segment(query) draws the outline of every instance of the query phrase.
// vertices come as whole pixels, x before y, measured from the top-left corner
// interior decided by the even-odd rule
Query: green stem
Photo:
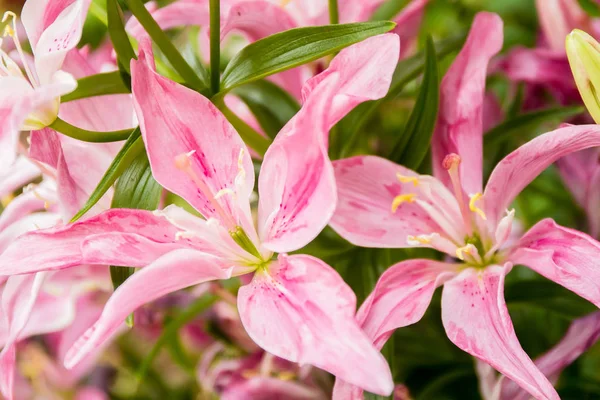
[[[339,13],[337,0],[329,0],[329,14],[330,24],[339,24]]]
[[[210,62],[211,66],[210,70],[211,78],[211,90],[214,95],[220,91],[220,0],[210,0],[209,7],[210,5]]]
[[[59,118],[57,118],[49,127],[65,135],[81,141],[98,143],[113,142],[125,140],[128,138],[134,129],[130,129],[115,131],[100,132],[87,130],[74,126]]]

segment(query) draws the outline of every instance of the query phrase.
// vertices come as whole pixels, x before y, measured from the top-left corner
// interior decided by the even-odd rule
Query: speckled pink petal
[[[503,23],[499,16],[491,13],[481,12],[476,15],[465,45],[442,80],[440,91],[440,105],[437,124],[432,141],[433,168],[435,176],[451,188],[449,175],[442,165],[444,158],[451,153],[458,154],[462,159],[459,169],[463,188],[467,195],[482,192],[482,156],[483,127],[482,118],[482,105],[484,97],[488,63],[493,56],[500,51],[503,41]]]
[[[184,198],[207,218],[215,217],[230,229],[232,223],[241,226],[252,236],[253,227],[250,215],[249,198],[254,185],[254,170],[248,149],[236,131],[218,109],[204,96],[157,74],[154,70],[154,63],[150,42],[145,40],[141,42],[138,60],[132,62],[132,88],[135,108],[154,176],[162,186]]]
[[[534,361],[537,367],[552,381],[556,381],[564,368],[573,362],[590,347],[595,344],[600,336],[600,312],[596,312],[587,316],[573,321],[566,334],[554,347]],[[530,395],[509,379],[504,379],[501,384],[501,400],[528,400]]]
[[[351,158],[335,161],[334,167],[338,191],[338,204],[330,225],[342,236],[353,244],[366,247],[409,247],[407,240],[408,236],[428,235],[435,233],[446,236],[445,230],[459,230],[462,225],[460,214],[455,198],[441,183],[430,177],[428,181],[415,184],[409,181],[403,183],[398,178],[398,174],[406,178],[420,178],[415,172],[380,157],[372,156],[357,156]],[[441,218],[432,218],[429,209],[424,209],[416,200],[420,199],[420,190],[428,185],[428,197],[421,199],[428,203],[435,203],[432,208],[443,208],[444,220],[455,221],[441,226],[435,220],[442,222]],[[392,204],[395,196],[417,194],[412,203],[408,197],[393,213]]]
[[[551,219],[544,219],[532,227],[518,242],[514,251],[509,257],[512,263],[525,265],[549,279],[563,286],[600,307],[600,270],[597,265],[600,258],[600,243],[588,235],[573,229],[562,227]]]
[[[442,298],[442,321],[449,339],[461,349],[487,363],[514,381],[538,400],[560,400],[554,388],[521,347],[515,333],[504,299],[504,278],[510,267],[509,263],[505,268],[494,264],[482,270],[467,268],[457,277],[445,283]]]
[[[326,133],[331,104],[337,85],[337,75],[331,75],[313,94],[311,102],[304,105],[300,111],[283,127],[272,144],[266,152],[259,177],[259,201],[258,218],[259,234],[264,247],[277,252],[286,252],[299,249],[313,240],[327,224],[333,213],[337,202],[334,173],[323,139]]]
[[[0,256],[0,275],[22,274],[40,271],[62,269],[86,263],[113,265],[144,266],[153,261],[158,257],[177,248],[190,247],[190,239],[177,240],[178,229],[164,218],[156,216],[150,212],[141,210],[111,209],[104,213],[66,226],[39,230],[27,233],[14,240]]]
[[[571,125],[557,129],[539,136],[518,148],[498,163],[494,169],[487,183],[482,201],[488,220],[495,222],[499,220],[517,195],[536,177],[556,160],[571,153],[591,147],[600,146],[600,127],[596,125],[585,125],[575,126]]]
[[[331,62],[326,70],[307,81],[302,89],[302,97],[304,105],[308,107],[312,101],[311,97],[316,88],[333,74],[339,75],[330,113],[328,117],[326,133],[342,118],[357,105],[368,100],[380,99],[386,95],[389,89],[394,71],[398,60],[400,48],[400,41],[396,34],[389,33],[375,36],[343,49]]]
[[[232,270],[224,260],[202,252],[186,249],[182,249],[168,253],[153,263],[137,272],[129,278],[116,290],[107,303],[98,321],[90,328],[82,336],[70,349],[65,358],[65,367],[71,368],[88,356],[93,350],[111,338],[118,329],[124,322],[127,316],[139,307],[172,292],[207,281],[218,279],[228,279],[231,275]]]
[[[416,259],[397,263],[386,270],[379,279],[375,288],[360,308],[356,317],[363,330],[375,344],[376,348],[381,349],[395,329],[410,325],[420,320],[429,305],[435,289],[458,273],[459,264],[444,263],[422,259]],[[362,399],[362,389],[336,378],[333,400]]]
[[[356,302],[355,296],[351,289],[333,269],[318,259],[304,255],[280,255],[278,261],[268,266],[268,270],[258,271],[251,283],[239,289],[238,306],[242,321],[251,338],[265,350],[277,356],[294,362],[312,364],[369,391],[383,395],[389,395],[393,388],[392,378],[385,360],[362,331],[354,317]]]

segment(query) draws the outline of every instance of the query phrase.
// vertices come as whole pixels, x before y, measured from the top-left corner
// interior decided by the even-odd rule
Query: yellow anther
[[[482,193],[476,193],[470,197],[469,206],[470,210],[473,212],[477,213],[483,220],[487,220],[487,218],[483,210],[477,207],[475,204],[482,196]]]
[[[473,246],[474,245],[468,244],[467,245],[456,249],[456,257],[459,259],[464,261],[464,256],[465,254],[470,255],[472,254],[472,250]]]
[[[418,186],[419,182],[419,181],[418,177],[414,176],[406,176],[399,173],[396,174],[398,180],[402,183],[413,183],[414,186]]]
[[[407,239],[408,239],[409,243],[411,242],[426,245],[431,243],[431,237],[426,235],[422,235],[416,236],[409,235]]]
[[[296,378],[296,374],[294,372],[290,371],[283,371],[279,373],[278,376],[279,379],[284,381],[288,381],[292,380]]]
[[[10,11],[6,11],[8,12],[5,12],[2,19],[2,23],[4,23],[10,18],[12,18],[12,25],[11,27],[11,23],[7,24],[4,29],[4,36],[8,36],[15,37],[16,35],[15,29],[16,25],[16,21],[17,17],[15,13]]]
[[[402,203],[407,202],[411,203],[414,202],[417,195],[414,193],[407,193],[409,194],[404,194],[396,196],[393,200],[392,203],[391,209],[394,214],[398,208]]]
[[[13,37],[15,34],[14,30],[10,25],[6,25],[4,29],[3,37],[4,36],[9,36]]]

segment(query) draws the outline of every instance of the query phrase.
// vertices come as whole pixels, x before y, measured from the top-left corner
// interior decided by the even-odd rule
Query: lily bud
[[[583,31],[575,29],[566,37],[566,50],[571,69],[580,94],[585,104],[587,109],[597,124],[600,123],[600,100],[599,96],[600,86],[600,44],[591,36]]]

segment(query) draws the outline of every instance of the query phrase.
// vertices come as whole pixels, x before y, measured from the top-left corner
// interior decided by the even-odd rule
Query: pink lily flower
[[[482,167],[482,109],[487,65],[491,57],[501,49],[503,36],[501,19],[496,14],[480,13],[476,17],[465,45],[442,81],[439,118],[433,141],[433,169],[435,177],[422,175],[377,156],[359,156],[334,162],[338,191],[338,206],[330,224],[338,233],[355,245],[386,248],[429,247],[445,253],[461,262],[441,262],[425,259],[408,260],[392,266],[381,276],[374,290],[357,313],[357,319],[379,349],[396,329],[417,322],[423,315],[436,288],[444,284],[442,299],[442,320],[448,337],[458,347],[492,366],[538,399],[559,399],[555,389],[520,346],[512,325],[503,296],[504,278],[514,264],[522,264],[600,306],[597,260],[600,256],[600,244],[588,235],[558,225],[550,219],[540,221],[514,243],[508,240],[513,228],[514,210],[504,212],[522,189],[549,165],[564,155],[600,144],[600,129],[597,125],[569,126],[539,136],[510,154],[497,165],[483,190]],[[336,386],[337,398],[357,398],[362,392],[338,379]]]
[[[0,133],[0,165],[4,170],[15,161],[20,130],[36,130],[46,127],[56,119],[61,96],[74,90],[77,84],[71,75],[60,69],[67,54],[79,42],[89,3],[87,0],[78,0],[69,3],[52,0],[27,0],[21,13],[23,24],[33,51],[33,61],[24,53],[17,37],[16,15],[11,12],[5,12],[2,22],[12,19],[5,29],[5,34],[13,39],[17,54],[25,74],[7,53],[0,49],[0,114],[2,123]]]
[[[573,362],[582,354],[597,342],[600,337],[600,313],[596,312],[573,321],[566,334],[554,347],[534,361],[536,365],[552,382],[556,382],[562,370]],[[526,400],[530,398],[527,392],[512,381],[503,377],[498,377],[492,367],[478,360],[477,369],[482,395],[485,400]]]
[[[230,32],[238,32],[245,36],[250,43],[276,33],[302,26],[325,25],[329,23],[328,2],[320,0],[285,1],[273,0],[232,0],[221,2],[221,35],[222,41]],[[207,0],[179,0],[162,8],[158,8],[151,13],[163,30],[179,26],[192,25],[205,27],[209,25],[209,8]],[[423,13],[428,0],[413,0],[392,20],[398,24],[393,32],[399,35],[403,43],[401,56],[409,55],[416,47],[416,40]],[[367,21],[376,10],[385,0],[352,0],[339,3],[340,23],[362,22]],[[301,97],[302,86],[314,73],[315,68],[301,66],[269,77],[297,98]],[[128,21],[126,28],[135,38],[141,38],[145,33],[137,19],[133,18]],[[205,30],[200,36],[200,44],[207,43]],[[207,50],[204,55],[209,55]]]
[[[73,347],[64,361],[71,368],[115,333],[127,315],[143,304],[180,289],[207,281],[254,273],[250,283],[240,288],[237,301],[242,322],[250,337],[266,351],[290,361],[317,366],[370,391],[387,395],[394,389],[386,361],[362,331],[354,318],[356,299],[351,289],[333,269],[320,260],[306,255],[288,255],[284,253],[302,248],[326,226],[337,204],[333,169],[327,155],[327,133],[335,123],[360,102],[383,97],[389,88],[399,49],[398,35],[386,34],[370,38],[340,52],[325,72],[309,81],[304,89],[305,100],[303,108],[282,130],[265,155],[259,179],[258,230],[254,225],[250,211],[249,197],[254,185],[253,166],[246,146],[230,124],[208,99],[155,73],[149,42],[143,40],[138,60],[132,62],[132,88],[135,107],[154,176],[161,185],[184,198],[207,219],[200,219],[174,206],[153,213],[139,210],[115,209],[64,227],[32,232],[21,236],[0,257],[0,275],[10,275],[62,269],[82,264],[121,265],[143,267],[115,291],[96,324]]]

